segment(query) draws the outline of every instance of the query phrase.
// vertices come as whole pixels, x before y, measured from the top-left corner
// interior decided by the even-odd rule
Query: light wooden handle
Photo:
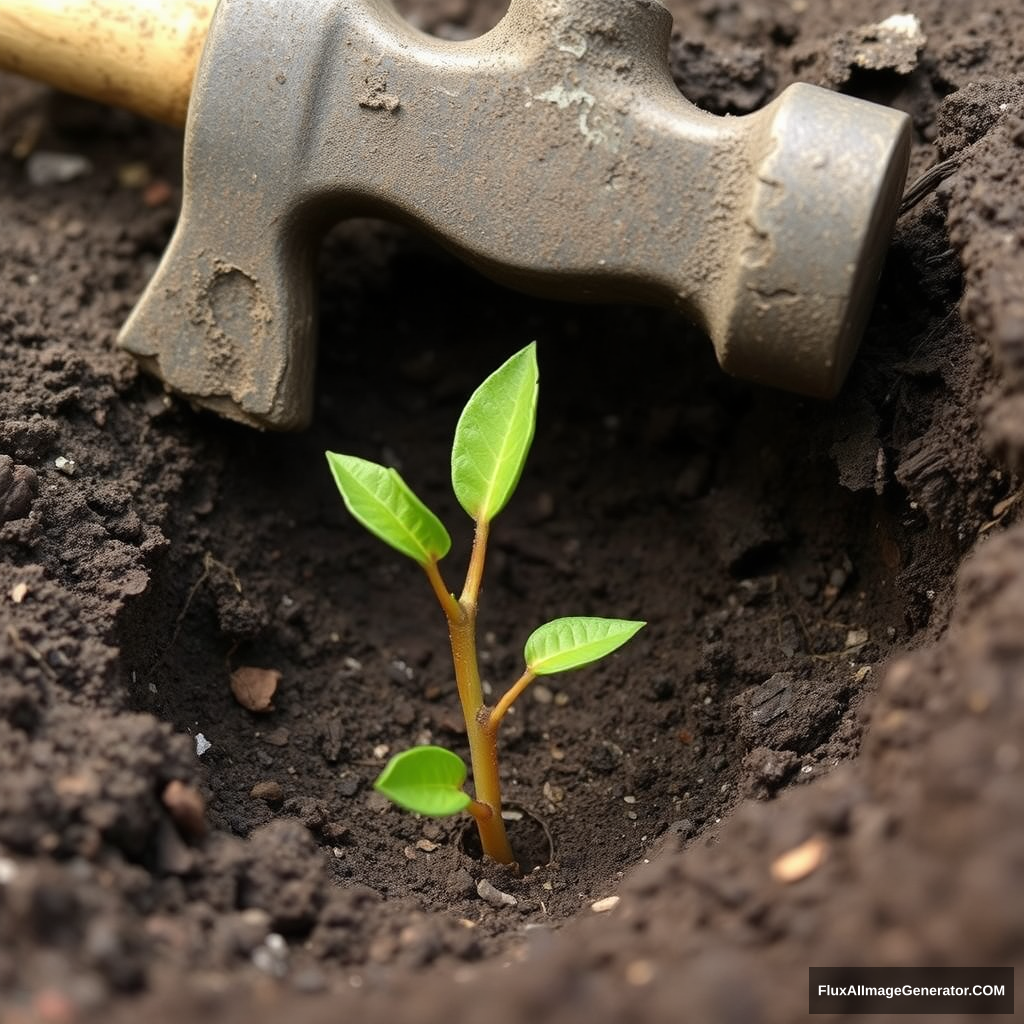
[[[184,125],[195,70],[217,0],[0,0],[0,67],[39,80],[72,93],[128,109],[167,123]]]

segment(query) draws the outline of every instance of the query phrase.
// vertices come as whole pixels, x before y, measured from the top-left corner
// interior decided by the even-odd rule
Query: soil
[[[911,181],[861,355],[839,400],[824,405],[725,378],[703,337],[667,312],[540,302],[497,288],[404,228],[376,222],[345,223],[330,235],[321,258],[321,344],[315,425],[301,436],[265,436],[188,408],[140,373],[113,341],[168,239],[180,197],[178,134],[8,76],[0,83],[0,1021],[297,1021],[521,1020],[790,1021],[805,1013],[808,965],[1015,965],[1024,961],[1024,499],[1024,193],[1024,17],[998,0],[914,0],[924,45],[899,48],[868,26],[897,11],[888,2],[676,0],[672,68],[683,94],[715,113],[747,114],[799,79],[908,110],[916,126]],[[538,338],[542,396],[535,444],[518,494],[496,524],[482,611],[483,672],[496,693],[517,675],[523,639],[538,622],[566,613],[645,618],[650,626],[609,662],[535,686],[504,726],[502,772],[522,850],[529,821],[540,821],[554,848],[520,877],[473,856],[462,821],[426,821],[395,810],[371,789],[387,754],[427,739],[464,749],[442,621],[421,574],[348,520],[322,461],[325,447],[394,463],[454,534],[450,586],[466,561],[471,528],[450,494],[446,454],[466,396],[507,354]],[[464,0],[404,0],[403,11],[426,31],[461,39],[494,24],[501,6]],[[242,667],[280,673],[270,711],[247,711],[232,694],[231,674]],[[47,151],[86,158],[73,181],[38,181],[31,158]]]

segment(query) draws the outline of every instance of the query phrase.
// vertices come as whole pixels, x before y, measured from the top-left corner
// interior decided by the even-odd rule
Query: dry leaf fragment
[[[827,844],[823,837],[815,836],[775,859],[771,866],[771,874],[775,880],[788,884],[801,880],[815,871],[823,861],[827,850]]]
[[[248,710],[259,713],[265,713],[273,710],[272,700],[282,676],[277,670],[252,667],[242,667],[231,673],[231,690],[237,701]]]

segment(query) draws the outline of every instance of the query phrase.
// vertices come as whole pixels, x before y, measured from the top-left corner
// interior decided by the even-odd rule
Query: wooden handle
[[[128,109],[167,123],[184,125],[195,70],[217,0],[0,0],[0,67],[42,81],[69,92]]]

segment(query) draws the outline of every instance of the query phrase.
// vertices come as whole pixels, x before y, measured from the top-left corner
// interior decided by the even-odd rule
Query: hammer
[[[498,26],[477,39],[455,43],[427,36],[402,19],[389,0],[5,0],[0,11],[0,66],[176,124],[185,122],[184,191],[179,223],[156,273],[121,331],[119,343],[176,392],[222,414],[260,428],[297,429],[311,417],[316,328],[315,249],[324,232],[342,217],[383,216],[416,226],[494,279],[535,294],[589,301],[633,301],[674,307],[710,335],[722,368],[741,377],[813,396],[830,397],[839,390],[863,332],[899,206],[909,159],[910,121],[904,113],[801,83],[792,85],[762,110],[739,118],[702,113],[679,94],[667,68],[672,16],[654,0],[514,0]]]

